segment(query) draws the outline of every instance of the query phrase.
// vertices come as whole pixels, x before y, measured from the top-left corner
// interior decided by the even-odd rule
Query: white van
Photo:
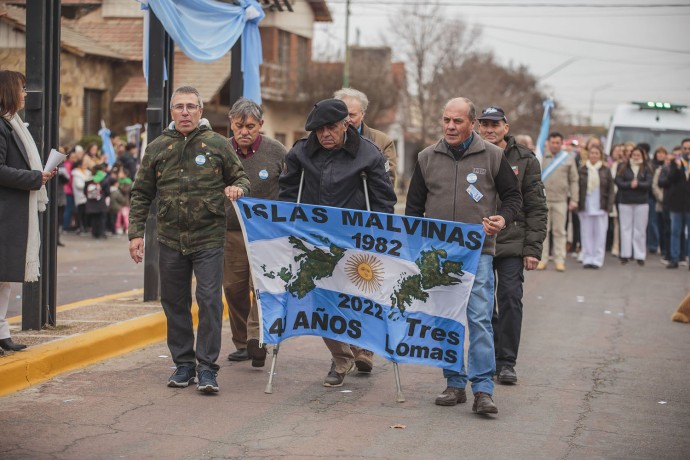
[[[665,102],[651,102],[634,102],[617,106],[609,128],[606,145],[606,152],[610,153],[612,145],[630,142],[637,144],[642,143],[647,143],[651,146],[650,157],[658,146],[664,146],[670,153],[674,146],[680,145],[682,139],[690,138],[690,113],[685,105],[673,104]]]

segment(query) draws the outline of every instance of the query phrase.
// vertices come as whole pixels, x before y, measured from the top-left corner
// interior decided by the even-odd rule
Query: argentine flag
[[[319,206],[243,198],[234,204],[241,222],[248,253],[261,322],[261,342],[274,344],[293,336],[316,335],[342,341],[371,350],[392,361],[422,364],[457,370],[462,366],[467,304],[476,272],[484,237],[481,224],[468,224]]]

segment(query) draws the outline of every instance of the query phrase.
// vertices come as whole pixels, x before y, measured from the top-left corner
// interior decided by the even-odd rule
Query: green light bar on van
[[[678,112],[682,109],[687,108],[687,105],[679,104],[673,104],[668,102],[652,101],[640,102],[642,101],[634,101],[631,103],[640,107],[640,109],[668,110],[670,110]]]

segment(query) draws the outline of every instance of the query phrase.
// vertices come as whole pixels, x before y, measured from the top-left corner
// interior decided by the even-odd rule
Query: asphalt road
[[[112,236],[105,240],[92,238],[90,234],[80,235],[69,233],[61,235],[61,241],[66,245],[58,248],[57,302],[58,306],[85,299],[122,292],[143,287],[143,264],[136,265],[129,256],[127,236]],[[8,317],[20,315],[22,310],[22,284],[13,282],[9,306]]]
[[[665,269],[653,255],[645,267],[622,266],[610,257],[601,271],[584,270],[570,259],[566,273],[551,271],[527,273],[522,345],[517,367],[519,382],[512,386],[497,386],[494,395],[500,414],[491,418],[471,413],[471,402],[454,407],[436,407],[432,400],[446,386],[437,368],[400,365],[406,403],[396,403],[392,365],[377,356],[371,377],[347,376],[344,387],[332,390],[321,385],[329,366],[329,354],[319,337],[291,339],[282,345],[272,396],[264,393],[268,369],[252,369],[248,363],[229,363],[223,357],[233,350],[228,327],[224,328],[218,396],[201,395],[193,388],[171,389],[164,386],[172,365],[164,343],[104,362],[0,399],[0,458],[55,459],[130,458],[198,459],[203,458],[354,458],[437,459],[443,458],[576,459],[684,459],[690,457],[690,396],[688,391],[690,326],[669,321],[678,303],[690,289],[690,271]],[[111,271],[126,270],[110,264]]]

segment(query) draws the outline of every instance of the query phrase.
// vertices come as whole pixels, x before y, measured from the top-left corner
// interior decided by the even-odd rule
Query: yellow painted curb
[[[111,358],[116,357],[158,342],[165,340],[167,335],[166,318],[163,312],[145,316],[118,323],[99,329],[36,346],[0,359],[0,397],[5,395],[44,382],[62,373],[81,368]],[[198,325],[198,306],[195,302],[192,306],[192,316],[194,327]],[[227,308],[224,308],[223,320],[227,319]]]
[[[143,287],[138,289],[135,289],[118,293],[106,295],[100,297],[87,299],[66,304],[56,308],[57,312],[65,311],[85,306],[91,305],[98,302],[112,300],[133,295],[142,295],[144,291]],[[17,323],[21,322],[22,316],[18,315],[6,319],[8,323]]]

